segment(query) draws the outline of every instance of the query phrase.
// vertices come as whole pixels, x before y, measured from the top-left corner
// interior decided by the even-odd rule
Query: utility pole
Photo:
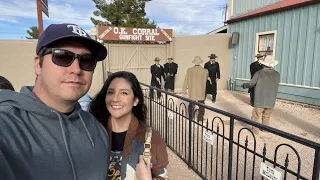
[[[227,15],[228,5],[227,3],[225,7],[225,12],[224,25],[228,24],[226,23],[227,19]]]
[[[41,35],[43,31],[43,24],[42,11],[41,4],[41,0],[36,0],[37,9],[38,25],[39,35]]]

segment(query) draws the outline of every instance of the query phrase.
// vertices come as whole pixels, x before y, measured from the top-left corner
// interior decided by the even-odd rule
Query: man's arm
[[[254,66],[253,62],[250,66],[250,72],[252,78],[255,73]]]
[[[168,63],[164,64],[164,72],[165,74],[169,73],[169,69],[167,64]]]
[[[217,64],[217,78],[220,79],[220,69],[218,61]]]
[[[175,69],[174,74],[177,74],[178,66],[179,65],[175,63]]]
[[[246,88],[251,88],[255,86],[258,80],[259,76],[258,72],[257,74],[256,72],[253,77],[249,82],[250,83],[245,83],[241,86],[245,89]]]
[[[150,69],[151,69],[151,74],[153,79],[154,79],[158,78],[156,76],[155,70],[152,65]]]
[[[166,80],[164,69],[162,66],[160,66],[161,72],[162,75],[164,80]]]
[[[187,71],[184,82],[183,87],[183,89],[182,89],[185,94],[188,87],[188,80],[189,76],[188,78],[189,74],[189,70],[187,70]]]
[[[204,68],[207,69],[208,69],[208,65],[209,64],[205,63]]]

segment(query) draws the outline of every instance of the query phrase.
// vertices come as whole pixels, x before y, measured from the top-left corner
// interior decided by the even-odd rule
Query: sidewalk
[[[167,149],[167,150],[169,158],[169,162],[168,169],[169,177],[170,179],[179,180],[201,180],[201,179],[192,169],[188,169],[188,168],[187,164],[183,161],[173,152],[168,148]]]

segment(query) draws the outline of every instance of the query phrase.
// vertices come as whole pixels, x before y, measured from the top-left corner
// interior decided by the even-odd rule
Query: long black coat
[[[211,64],[211,63],[209,60],[206,64],[205,62],[204,68],[208,69],[209,76],[211,79],[212,84],[211,85],[209,80],[207,80],[206,85],[206,94],[217,94],[217,85],[216,80],[217,78],[220,79],[220,70],[219,63],[217,62]]]
[[[153,64],[150,68],[151,70],[151,76],[152,74],[151,81],[151,86],[155,86],[159,87],[160,86],[161,88],[161,84],[159,84],[159,82],[155,79],[158,78],[160,79],[160,82],[162,82],[161,75],[164,79],[165,78],[164,71],[164,69],[162,65],[160,65],[159,69],[155,63],[154,66]]]
[[[250,69],[251,79],[252,79],[255,73],[260,70],[263,69],[263,65],[262,65],[257,61],[254,62],[250,64]],[[254,88],[249,88],[248,92],[250,93],[254,91]]]
[[[177,74],[178,66],[176,63],[172,62],[173,63],[168,63],[164,64],[164,68],[165,78],[166,82],[165,80],[165,89],[169,89],[174,90],[174,86],[175,76]]]

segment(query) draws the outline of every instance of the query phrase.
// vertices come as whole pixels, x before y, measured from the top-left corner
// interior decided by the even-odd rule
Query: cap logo
[[[79,27],[80,26],[74,25],[69,25],[67,26],[68,28],[72,27],[73,29],[73,31],[72,32],[79,35],[80,36],[82,36],[87,37],[87,36],[86,32]]]

